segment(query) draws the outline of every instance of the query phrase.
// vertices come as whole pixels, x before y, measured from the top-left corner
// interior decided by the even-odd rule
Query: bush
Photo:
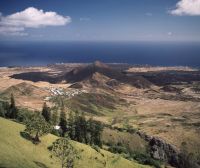
[[[13,111],[13,106],[11,110],[11,106],[8,102],[2,101],[0,101],[0,117],[3,117],[12,118],[21,123],[24,123],[32,117],[34,113],[31,111],[27,109],[23,108],[18,109],[15,107],[14,107],[16,111],[17,109],[17,114],[15,118],[14,116],[14,118],[10,116],[11,114],[12,109]]]
[[[6,114],[9,109],[9,103],[7,102],[0,101],[0,117],[6,117]]]
[[[52,129],[51,134],[52,134],[56,136],[61,136],[61,131],[60,130]]]
[[[111,142],[102,142],[107,146],[112,146],[114,144]]]
[[[116,144],[118,145],[113,145],[108,148],[109,151],[113,153],[123,154],[123,153],[127,154],[128,153],[128,149],[127,151],[126,147],[122,146],[121,144]]]
[[[150,165],[155,167],[156,168],[161,168],[160,163],[159,161],[153,159],[153,157],[152,159],[150,155],[143,153],[131,153],[131,157],[136,160],[141,164]]]
[[[22,123],[26,123],[26,121],[31,119],[33,117],[34,113],[31,111],[27,109],[21,109],[18,111],[18,115],[16,119],[16,120]]]
[[[5,110],[2,105],[1,103],[0,105],[0,117],[5,117]]]
[[[161,168],[160,163],[159,161],[155,160],[147,153],[132,152],[127,149],[123,144],[119,143],[116,145],[111,145],[108,150],[113,153],[117,153],[122,155],[121,156],[127,159],[133,161],[131,160],[135,160],[137,161],[141,164],[150,165],[155,167],[156,168]]]
[[[96,145],[92,145],[92,148],[98,152],[100,152],[100,148]]]
[[[128,132],[131,134],[133,134],[137,132],[138,130],[135,128],[128,128],[127,131]]]
[[[199,163],[198,165],[199,159],[199,155],[198,153],[196,157],[195,154],[191,153],[188,152],[188,147],[186,142],[182,142],[179,156],[178,168],[190,168],[188,167],[195,168],[199,168]]]

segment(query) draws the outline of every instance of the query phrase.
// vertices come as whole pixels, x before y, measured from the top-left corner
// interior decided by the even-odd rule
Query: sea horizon
[[[181,66],[200,67],[200,59],[199,55],[200,51],[200,42],[186,42],[164,41],[160,42],[156,41],[152,42],[148,41],[111,41],[53,41],[0,41],[0,67],[19,66],[41,66],[50,64],[61,63],[90,63],[99,60],[106,63],[126,63],[136,65],[164,66]]]

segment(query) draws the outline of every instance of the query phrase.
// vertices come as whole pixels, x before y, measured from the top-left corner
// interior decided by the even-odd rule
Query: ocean
[[[116,42],[53,42],[49,42],[45,41],[41,42],[13,42],[7,41],[5,42],[0,42],[0,66],[30,66],[45,65],[55,63],[86,63],[93,62],[97,60],[108,63],[124,63],[145,65],[168,66],[187,66],[200,67],[200,43],[194,42],[189,43],[183,42]]]

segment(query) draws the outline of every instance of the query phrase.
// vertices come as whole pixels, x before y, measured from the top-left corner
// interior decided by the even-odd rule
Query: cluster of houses
[[[51,87],[49,90],[51,94],[51,96],[47,97],[43,100],[48,101],[52,98],[50,97],[57,96],[66,96],[68,98],[74,97],[74,96],[82,93],[86,91],[84,90],[75,89],[66,91],[62,88],[55,88]]]
[[[66,90],[65,95],[69,97],[69,98],[82,93],[87,92],[84,90],[75,89],[73,90],[67,91]]]
[[[52,88],[54,87],[50,88],[50,92],[52,96],[54,96],[61,95],[59,96],[65,95],[65,93],[63,89],[64,88]]]

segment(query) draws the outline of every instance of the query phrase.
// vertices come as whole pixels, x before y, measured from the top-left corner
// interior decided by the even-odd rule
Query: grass
[[[12,121],[1,118],[0,119],[0,167],[5,168],[59,168],[60,166],[58,161],[54,158],[50,157],[51,153],[47,148],[58,138],[55,136],[50,134],[41,138],[42,142],[38,145],[35,145],[31,142],[25,139],[20,136],[20,132],[24,130],[24,125],[19,124]],[[121,167],[128,168],[146,168],[149,166],[144,166],[137,163],[129,161],[123,158],[118,155],[116,155],[104,150],[100,150],[100,152],[98,152],[89,146],[84,144],[78,143],[73,141],[72,143],[77,150],[78,150],[80,155],[80,159],[75,162],[75,168],[89,168],[87,167],[94,168],[123,168]]]
[[[108,94],[90,93],[84,93],[77,96],[75,96],[70,99],[66,100],[66,104],[71,110],[76,111],[76,110],[93,114],[98,115],[107,115],[116,111],[117,111],[117,105],[125,105],[126,103],[125,101],[119,98]]]
[[[143,139],[138,136],[140,135],[135,134],[131,134],[127,132],[122,132],[115,130],[113,130],[106,128],[105,127],[102,135],[102,139],[106,144],[117,145],[119,143],[120,143],[127,147],[130,151],[135,152],[146,153],[147,149],[147,144]]]

